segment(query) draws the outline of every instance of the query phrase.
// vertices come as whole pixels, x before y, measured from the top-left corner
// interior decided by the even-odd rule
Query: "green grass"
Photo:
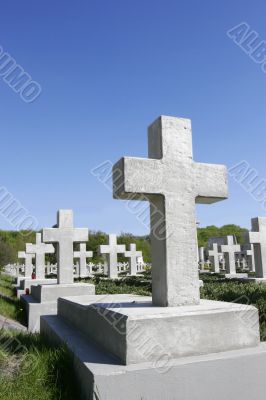
[[[79,399],[77,386],[73,370],[73,362],[72,358],[64,347],[56,348],[49,346],[40,335],[33,335],[17,333],[2,330],[0,333],[0,400],[70,400]]]
[[[15,291],[12,286],[13,280],[11,277],[4,275],[0,275],[0,315],[4,316],[4,317],[16,320],[21,323],[25,325],[26,319],[25,312],[22,307],[21,303],[16,297]]]

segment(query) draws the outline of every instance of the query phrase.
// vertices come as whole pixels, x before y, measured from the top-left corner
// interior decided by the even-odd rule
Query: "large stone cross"
[[[88,239],[88,228],[73,228],[73,214],[72,210],[59,210],[57,216],[57,226],[54,228],[47,228],[43,229],[43,241],[47,243],[57,243],[57,262],[58,266],[57,271],[57,279],[59,284],[68,284],[73,283],[74,279],[73,268],[73,243],[78,242],[86,242]]]
[[[186,119],[163,116],[155,121],[149,128],[148,137],[149,146],[148,159],[123,157],[113,168],[114,198],[151,201],[151,229],[153,304],[159,306],[174,306],[196,304],[200,301],[197,253],[195,203],[214,203],[227,197],[227,174],[225,166],[198,163],[193,161],[191,126],[190,120]]]
[[[254,248],[255,269],[257,278],[266,278],[266,217],[259,217],[251,219],[252,228],[252,232],[248,232],[248,239],[250,244],[253,244]]]
[[[212,264],[212,268],[213,272],[218,273],[220,272],[220,262],[219,257],[221,254],[218,249],[218,245],[217,243],[213,243],[212,245],[212,249],[209,249],[208,251],[208,255]]]
[[[112,279],[117,278],[118,276],[118,267],[117,254],[121,253],[125,253],[126,247],[125,249],[125,245],[121,245],[117,244],[117,238],[115,234],[110,234],[109,237],[109,244],[107,245],[101,245],[99,246],[99,250],[100,254],[105,254],[107,255],[108,263],[108,277]]]
[[[51,244],[47,244],[42,242],[42,237],[41,233],[36,233],[36,244],[26,244],[26,252],[35,255],[35,263],[36,279],[44,279],[45,277],[45,254],[49,254],[54,253],[54,246]]]
[[[234,237],[231,235],[227,236],[226,237],[226,244],[222,245],[221,246],[221,252],[224,253],[225,262],[225,266],[227,274],[230,274],[235,275],[236,273],[236,266],[235,253],[241,251],[241,249],[240,245],[234,243]]]
[[[125,252],[124,255],[127,258],[129,258],[129,271],[130,275],[136,275],[137,273],[137,257],[142,257],[142,252],[136,250],[136,244],[134,243],[132,244],[130,244],[130,250]]]
[[[80,250],[74,252],[74,258],[79,258],[79,277],[86,277],[88,276],[87,263],[87,258],[89,258],[93,257],[93,252],[91,251],[87,251],[86,248],[86,243],[81,243],[80,246]]]
[[[33,254],[29,254],[24,251],[19,251],[18,254],[18,258],[20,259],[24,259],[25,263],[25,267],[24,276],[27,278],[31,278],[33,270],[33,266],[32,262],[35,257]]]

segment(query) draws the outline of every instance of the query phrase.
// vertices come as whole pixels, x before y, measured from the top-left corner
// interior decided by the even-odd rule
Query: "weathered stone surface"
[[[227,178],[226,167],[219,165],[202,164],[194,162],[192,156],[191,120],[164,116],[160,116],[149,128],[149,159],[123,157],[113,168],[114,198],[137,200],[148,200],[151,205],[151,234],[152,258],[153,304],[161,306],[175,306],[187,304],[198,304],[200,300],[197,258],[197,251],[195,203],[212,203],[227,198]]]
[[[102,347],[120,359],[123,364],[132,364],[160,359],[167,356],[169,360],[185,356],[211,353],[256,346],[260,342],[258,311],[255,307],[231,303],[202,300],[200,305],[190,306],[180,306],[172,308],[164,308],[152,306],[151,298],[133,295],[100,295],[96,296],[67,297],[59,299],[58,310],[58,315],[78,330],[94,340]]]

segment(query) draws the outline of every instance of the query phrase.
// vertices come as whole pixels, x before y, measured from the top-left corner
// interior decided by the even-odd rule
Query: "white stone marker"
[[[216,273],[218,273],[220,272],[220,268],[219,257],[221,253],[218,250],[218,245],[217,243],[213,243],[212,247],[213,248],[208,250],[208,255],[212,264],[212,271]]]
[[[79,258],[79,277],[87,277],[88,275],[87,262],[87,258],[92,258],[93,256],[93,252],[91,251],[87,251],[86,248],[86,243],[81,243],[80,246],[80,250],[74,252],[74,258]]]
[[[136,275],[137,273],[137,258],[142,257],[142,252],[136,250],[136,244],[130,244],[130,250],[125,252],[124,255],[127,258],[129,258],[129,274],[132,275]]]
[[[253,244],[254,248],[255,267],[256,277],[259,278],[266,278],[266,217],[259,217],[251,219],[252,228],[252,232],[248,232],[248,239],[250,244]]]
[[[230,235],[226,237],[226,243],[225,245],[221,245],[221,252],[224,254],[225,262],[226,273],[232,275],[236,275],[236,266],[235,253],[241,251],[240,245],[234,243],[234,236]]]
[[[199,250],[199,262],[200,270],[204,270],[205,262],[205,254],[204,252],[205,248],[203,247],[199,247],[198,252]]]
[[[113,168],[114,198],[137,200],[149,200],[151,205],[151,225],[153,304],[159,306],[173,306],[198,304],[200,300],[199,281],[197,259],[197,252],[195,203],[213,203],[226,198],[228,194],[226,166],[214,165],[193,162],[192,146],[191,123],[189,119],[161,116],[149,128],[148,136],[149,146],[149,159],[123,157]]]
[[[251,245],[251,249],[249,249],[245,251],[247,259],[248,267],[250,272],[255,272],[255,264],[254,251],[254,247],[252,243]]]
[[[99,250],[100,254],[105,254],[107,255],[108,265],[108,277],[112,279],[117,278],[118,276],[118,267],[117,254],[124,253],[125,253],[126,250],[125,245],[121,245],[117,244],[117,238],[115,234],[110,234],[109,237],[109,245],[101,245],[99,246]]]
[[[36,233],[36,244],[29,244],[31,243],[26,244],[26,252],[30,254],[34,254],[35,256],[35,267],[36,279],[45,279],[45,254],[50,254],[54,253],[54,246],[51,244],[47,244],[42,242],[42,237],[41,233]]]
[[[33,254],[29,254],[24,251],[19,251],[18,253],[18,257],[19,259],[23,259],[25,260],[25,264],[24,275],[26,278],[31,278],[33,270],[33,266],[32,262],[35,257]]]
[[[73,265],[73,242],[87,242],[88,238],[88,228],[73,228],[73,210],[59,210],[57,214],[57,228],[47,228],[43,229],[43,241],[47,243],[57,243],[57,261],[58,267],[57,276],[58,284],[70,284],[74,282]]]

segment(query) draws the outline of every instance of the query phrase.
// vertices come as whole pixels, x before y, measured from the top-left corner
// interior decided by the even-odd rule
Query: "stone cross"
[[[87,242],[88,238],[88,228],[73,228],[73,210],[59,210],[57,214],[57,226],[54,228],[47,228],[43,229],[43,241],[47,243],[57,243],[57,276],[58,284],[70,284],[74,282],[73,265],[73,243],[77,242],[79,243],[83,242]]]
[[[258,217],[251,220],[252,227],[252,231],[248,233],[248,239],[250,244],[253,244],[254,248],[255,269],[257,278],[266,278],[266,217]]]
[[[227,198],[227,172],[225,166],[193,162],[191,124],[189,119],[160,116],[149,128],[148,136],[149,148],[149,159],[123,157],[113,168],[114,198],[137,200],[146,200],[150,201],[151,227],[153,304],[157,306],[174,306],[198,304],[200,300],[199,281],[197,259],[197,251],[195,203],[209,204]]]
[[[203,270],[204,270],[205,262],[205,256],[204,252],[205,248],[203,247],[199,247],[198,252],[199,250],[199,261],[200,269]]]
[[[121,245],[117,244],[117,238],[115,234],[110,234],[109,237],[109,245],[101,245],[99,246],[99,250],[100,254],[105,254],[107,255],[108,265],[108,277],[112,279],[113,279],[118,277],[117,258],[117,254],[121,253],[125,253],[126,250],[125,245]]]
[[[25,260],[25,264],[24,275],[26,278],[31,278],[33,270],[33,266],[32,262],[35,257],[33,254],[29,254],[24,251],[19,251],[18,253],[18,257],[19,259],[23,259]]]
[[[35,265],[36,279],[45,279],[45,254],[50,254],[54,253],[54,246],[51,244],[47,244],[42,242],[42,237],[41,233],[36,233],[36,244],[26,244],[26,252],[30,254],[34,254],[35,256]]]
[[[226,273],[235,275],[236,273],[236,266],[235,253],[241,251],[240,246],[240,245],[234,243],[234,237],[231,235],[225,237],[226,244],[222,245],[221,246],[221,252],[224,253],[225,263]]]
[[[74,258],[79,258],[79,277],[86,277],[88,276],[87,263],[87,258],[92,258],[93,256],[93,252],[91,251],[87,251],[86,248],[86,243],[81,243],[80,246],[80,250],[74,252]]]
[[[130,244],[130,250],[125,252],[124,255],[127,258],[129,258],[129,274],[132,275],[136,275],[137,273],[137,259],[138,257],[142,257],[142,252],[136,250],[136,244]]]
[[[254,252],[254,248],[253,244],[250,244],[251,248],[246,250],[245,251],[245,255],[246,253],[248,267],[250,272],[255,272],[255,265]]]
[[[220,270],[219,255],[221,254],[218,250],[218,245],[217,243],[213,243],[212,247],[213,248],[208,250],[208,255],[212,264],[212,271],[219,274]]]

